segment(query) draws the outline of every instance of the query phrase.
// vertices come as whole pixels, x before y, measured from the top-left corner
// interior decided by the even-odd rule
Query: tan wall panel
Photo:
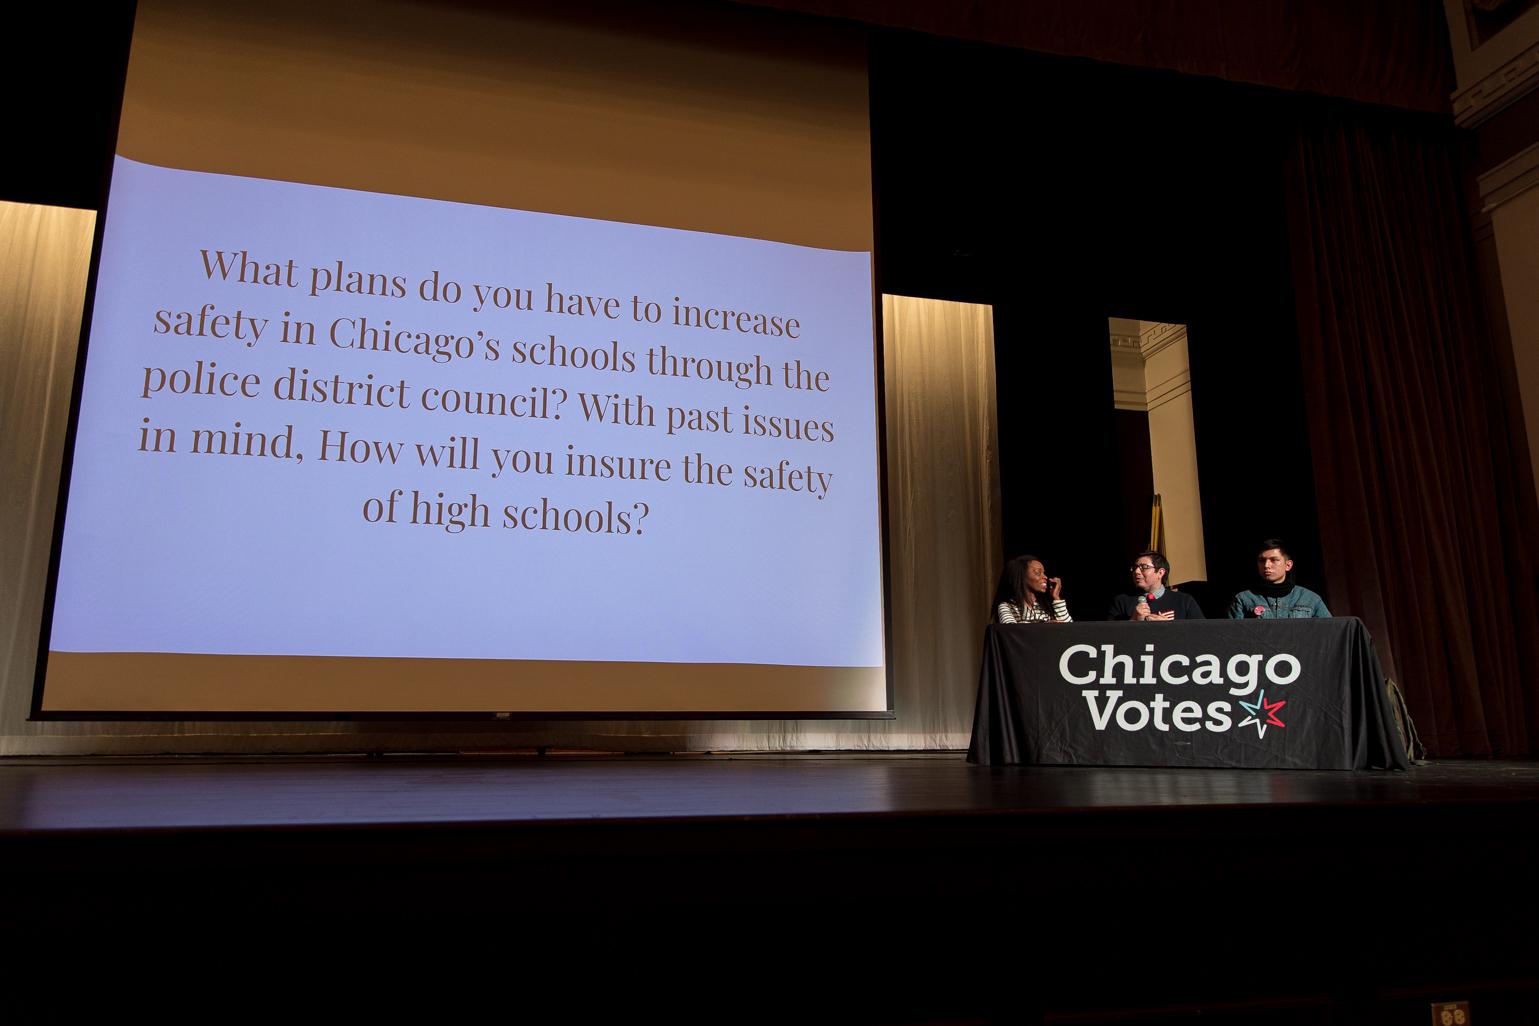
[[[1207,576],[1187,345],[1184,335],[1152,356],[1144,367],[1146,381],[1154,488],[1161,497],[1167,559],[1171,562],[1171,583],[1192,580],[1205,580]]]

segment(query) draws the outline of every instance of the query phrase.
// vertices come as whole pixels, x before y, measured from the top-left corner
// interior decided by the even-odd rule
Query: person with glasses
[[[1170,563],[1157,551],[1147,550],[1136,555],[1129,569],[1136,592],[1116,596],[1108,613],[1108,619],[1153,622],[1181,619],[1205,619],[1201,609],[1192,597],[1166,588]]]
[[[1054,622],[1066,623],[1072,621],[1065,602],[1061,597],[1061,579],[1047,577],[1042,562],[1033,556],[1023,555],[1008,561],[1001,575],[995,597],[995,622],[1001,624]]]
[[[1260,542],[1257,552],[1257,568],[1260,579],[1252,588],[1238,593],[1232,601],[1227,614],[1230,619],[1261,618],[1307,618],[1330,617],[1331,613],[1319,595],[1294,583],[1291,574],[1294,565],[1281,539],[1271,538]]]

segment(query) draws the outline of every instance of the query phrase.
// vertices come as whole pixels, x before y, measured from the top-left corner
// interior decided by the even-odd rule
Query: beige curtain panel
[[[586,722],[441,724],[356,722],[28,722],[37,643],[94,218],[93,212],[0,202],[0,756],[45,755],[501,750],[538,746],[626,751],[956,750],[967,747],[981,633],[1001,556],[991,309],[890,295],[883,299],[892,670],[896,720]]]

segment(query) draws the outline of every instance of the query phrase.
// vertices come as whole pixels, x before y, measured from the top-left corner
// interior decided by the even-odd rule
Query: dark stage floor
[[[0,858],[18,890],[9,911],[50,942],[78,942],[109,922],[154,945],[204,944],[412,956],[457,969],[495,957],[554,992],[581,995],[577,1022],[634,1010],[637,994],[711,994],[705,1006],[674,1005],[676,1021],[1113,1021],[1134,1013],[1146,1022],[1426,1022],[1430,1000],[1472,1000],[1479,1026],[1539,1019],[1539,903],[1530,877],[1539,847],[1539,763],[1439,763],[1406,773],[973,767],[953,755],[79,760],[0,761]],[[749,993],[795,994],[800,1010],[814,990],[823,1016],[735,998]]]
[[[251,830],[279,827],[554,825],[561,822],[900,816],[947,817],[1000,816],[1058,817],[1080,813],[1223,810],[1251,807],[1357,807],[1361,816],[1392,814],[1401,806],[1513,803],[1539,813],[1539,763],[1441,762],[1406,773],[1074,768],[981,768],[968,766],[958,754],[936,755],[853,755],[618,757],[342,757],[327,759],[0,760],[0,836],[71,831]]]

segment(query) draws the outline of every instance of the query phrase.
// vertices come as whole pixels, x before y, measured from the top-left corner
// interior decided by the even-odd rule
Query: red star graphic
[[[1287,704],[1286,700],[1280,700],[1274,703],[1265,703],[1263,699],[1262,705],[1266,715],[1268,724],[1280,727],[1285,727],[1284,722],[1277,718],[1276,712]]]

